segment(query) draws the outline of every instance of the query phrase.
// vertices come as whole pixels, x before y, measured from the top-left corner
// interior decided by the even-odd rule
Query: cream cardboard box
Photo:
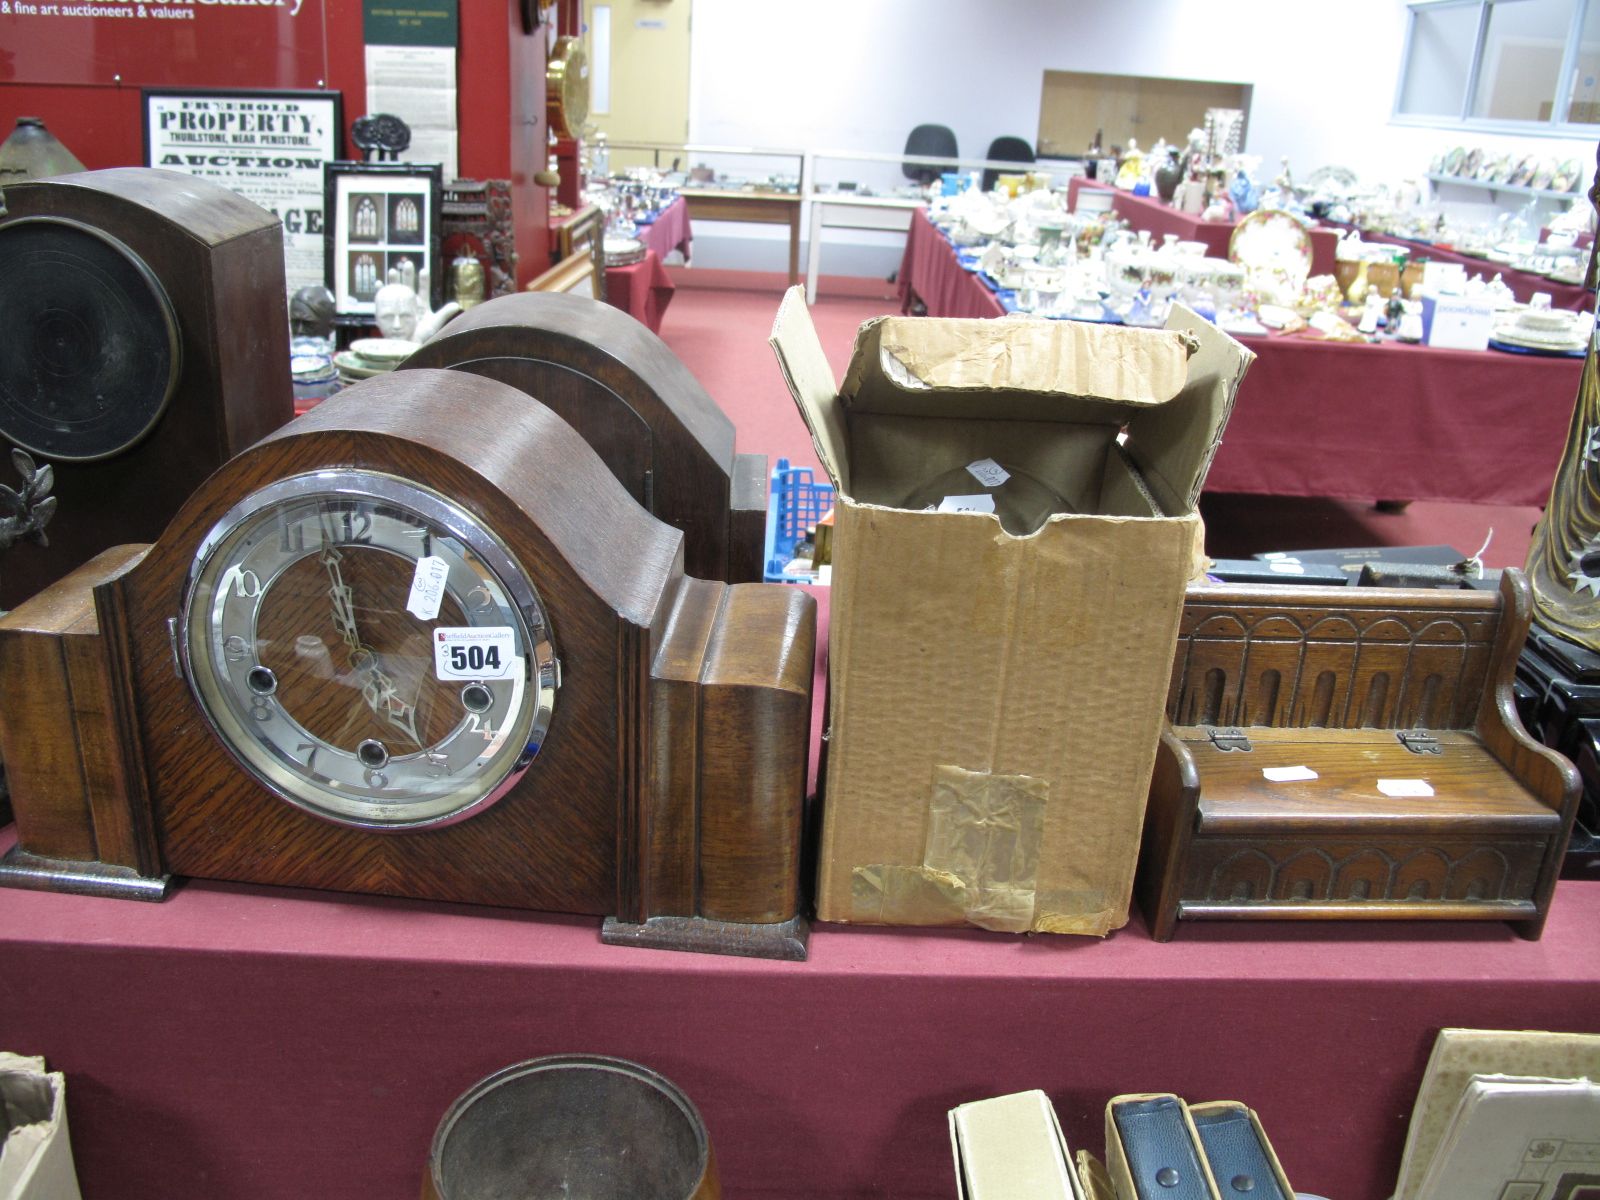
[[[830,630],[830,732],[818,885],[818,916],[827,921],[914,925],[971,924],[998,930],[1102,935],[1124,924],[1185,589],[1203,549],[1197,497],[1251,353],[1192,313],[1176,310],[1170,329],[1147,330],[1031,319],[969,320],[882,318],[861,327],[843,386],[836,385],[798,288],[789,290],[770,340],[837,494]],[[1026,537],[1006,533],[993,513],[912,511],[903,505],[933,481],[984,459],[1056,491],[1069,508]]]
[[[955,1167],[957,1200],[1086,1200],[1084,1192],[1070,1162],[1068,1150],[1053,1107],[1044,1092],[1036,1090],[961,1104],[947,1113]]]

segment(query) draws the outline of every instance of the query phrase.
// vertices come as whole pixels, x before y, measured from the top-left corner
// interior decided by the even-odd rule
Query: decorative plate
[[[1514,186],[1527,186],[1537,168],[1538,162],[1537,155],[1530,154],[1523,157],[1516,165],[1507,179],[1507,183]]]
[[[418,344],[412,341],[388,338],[366,338],[353,341],[349,349],[363,362],[370,365],[387,364],[396,364],[407,358],[416,351]]]
[[[1466,152],[1464,148],[1458,146],[1449,151],[1444,161],[1444,173],[1455,175],[1459,174],[1466,157]]]
[[[1505,153],[1486,156],[1479,169],[1478,179],[1486,182],[1497,183],[1504,182],[1513,168],[1513,164],[1510,155]]]
[[[1553,174],[1550,185],[1553,190],[1566,192],[1575,190],[1580,179],[1581,169],[1578,159],[1568,159],[1561,162]]]
[[[1476,178],[1484,159],[1484,151],[1480,148],[1473,148],[1467,155],[1459,172],[1462,177],[1471,178]]]
[[[1557,168],[1557,164],[1553,160],[1541,157],[1528,185],[1536,189],[1547,189],[1551,187],[1551,181]]]
[[[378,366],[364,360],[353,352],[348,350],[337,353],[334,357],[334,362],[340,375],[350,380],[360,380],[387,373],[392,370],[392,366]]]
[[[1230,237],[1228,258],[1244,267],[1248,285],[1261,293],[1263,299],[1291,305],[1297,301],[1309,275],[1312,259],[1312,245],[1307,224],[1297,217],[1281,210],[1258,209],[1241,220]]]

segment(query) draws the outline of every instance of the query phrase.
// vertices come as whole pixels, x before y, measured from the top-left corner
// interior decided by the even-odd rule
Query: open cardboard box
[[[989,929],[1102,935],[1125,924],[1148,787],[1186,584],[1202,561],[1203,536],[1195,504],[1251,353],[1187,309],[1176,309],[1166,331],[1030,319],[962,320],[881,317],[862,326],[843,385],[836,385],[797,287],[779,309],[770,343],[837,492],[831,601],[829,746],[818,885],[818,917],[827,921],[914,925],[975,924]],[[1057,493],[1067,507],[1027,537],[1008,534],[994,514],[908,510],[930,482],[986,458]]]

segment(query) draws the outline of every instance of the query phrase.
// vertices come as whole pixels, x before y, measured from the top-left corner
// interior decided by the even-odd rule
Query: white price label
[[[1319,778],[1318,774],[1313,770],[1303,765],[1263,768],[1262,773],[1265,779],[1272,782],[1286,782],[1311,781]]]
[[[425,622],[436,619],[440,611],[449,569],[445,560],[436,556],[426,556],[417,561],[411,586],[406,605],[406,610]]]
[[[510,627],[483,626],[479,627],[438,627],[433,630],[436,677],[441,680],[482,680],[510,678],[521,661],[515,652],[515,630]]]
[[[966,469],[982,485],[992,488],[1000,486],[1010,478],[1010,473],[993,460],[988,458],[970,463]]]
[[[1420,779],[1378,779],[1376,788],[1386,796],[1397,798],[1409,798],[1432,797],[1435,793],[1431,785]]]
[[[1287,561],[1274,561],[1269,564],[1270,570],[1277,573],[1297,575],[1305,574],[1305,568],[1297,562]]]
[[[938,512],[964,512],[995,513],[995,505],[993,496],[986,494],[965,495],[947,496],[942,499],[937,509]]]

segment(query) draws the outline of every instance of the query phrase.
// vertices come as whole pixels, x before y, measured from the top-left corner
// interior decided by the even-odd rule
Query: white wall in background
[[[963,155],[980,157],[993,137],[1010,133],[1035,141],[1043,71],[1057,69],[1251,82],[1254,92],[1246,151],[1264,157],[1268,177],[1285,154],[1299,175],[1326,163],[1345,163],[1369,179],[1419,175],[1439,149],[1462,144],[1594,159],[1594,142],[1457,133],[1390,125],[1407,16],[1403,0],[1348,0],[1337,6],[1298,0],[808,0],[693,0],[690,140],[703,143],[899,152],[912,126],[931,121],[954,129]],[[824,164],[821,173],[892,183],[898,173]],[[832,248],[849,234],[830,232],[824,272],[849,270]],[[721,226],[729,235],[762,237],[753,227]],[[776,269],[783,255],[763,252],[762,269]],[[1151,131],[1173,137],[1188,131]]]

